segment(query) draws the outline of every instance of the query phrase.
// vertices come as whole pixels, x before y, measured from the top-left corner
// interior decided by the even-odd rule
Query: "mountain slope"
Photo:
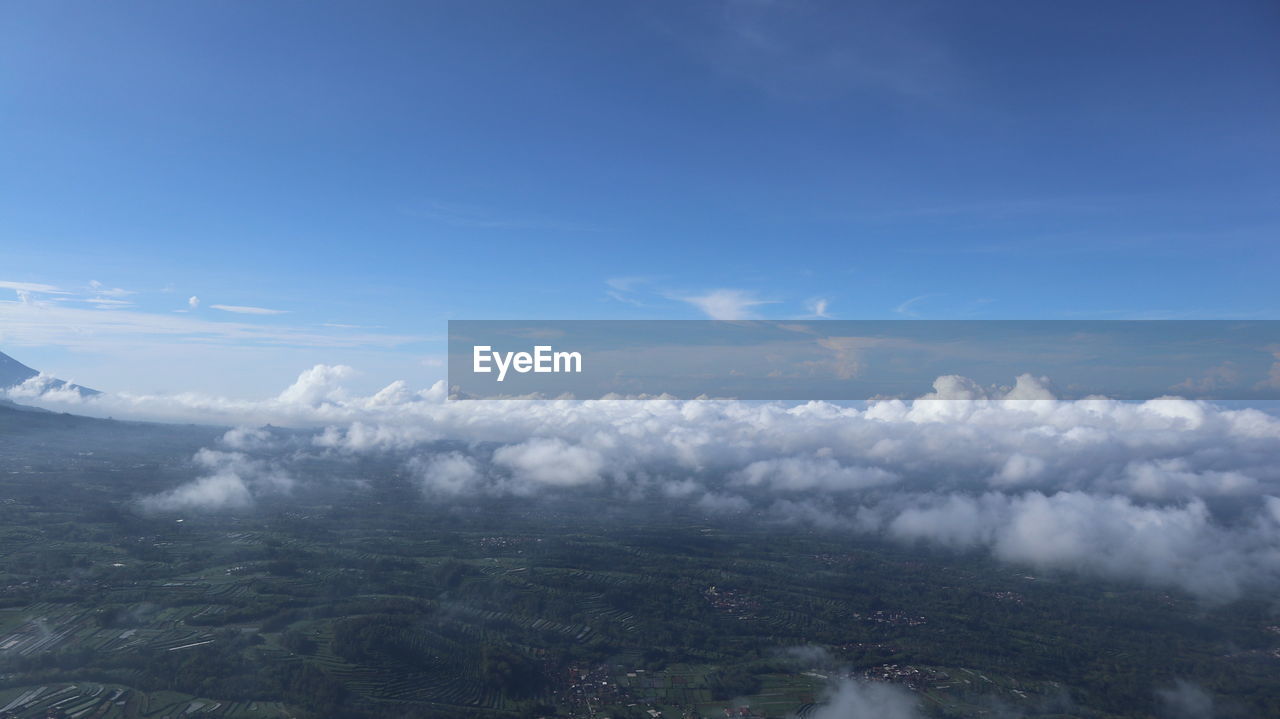
[[[39,375],[37,371],[21,363],[4,353],[0,353],[0,388],[5,388],[20,384],[30,378]]]
[[[0,391],[23,383],[40,373],[0,351]],[[99,391],[74,384],[69,384],[62,380],[50,378],[44,387],[44,391],[54,390],[66,388],[76,391],[85,396],[100,394]]]

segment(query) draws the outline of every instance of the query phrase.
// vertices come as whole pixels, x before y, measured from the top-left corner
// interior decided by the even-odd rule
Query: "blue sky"
[[[419,385],[441,375],[448,318],[655,318],[830,316],[840,318],[1276,318],[1280,174],[1280,11],[1273,2],[1197,3],[833,3],[745,0],[737,2],[3,3],[0,41],[0,349],[29,364],[100,388],[141,392],[189,389],[251,395],[277,390],[315,362],[353,364],[373,386],[401,377]]]

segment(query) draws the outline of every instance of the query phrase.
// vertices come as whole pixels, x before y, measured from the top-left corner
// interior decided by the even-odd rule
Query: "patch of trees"
[[[482,650],[482,675],[486,682],[500,689],[509,697],[517,699],[535,696],[543,689],[543,676],[536,665],[526,657],[508,648],[493,646],[485,646]]]
[[[733,666],[714,673],[708,676],[708,684],[714,699],[718,701],[728,700],[736,697],[750,695],[759,692],[762,686],[762,680],[747,666]]]

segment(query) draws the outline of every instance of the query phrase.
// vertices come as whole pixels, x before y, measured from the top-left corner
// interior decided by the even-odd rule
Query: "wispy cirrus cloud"
[[[643,289],[652,282],[653,278],[633,276],[629,277],[619,277],[609,278],[605,280],[606,289],[604,294],[617,301],[639,307],[645,307],[649,305],[641,299],[640,294]]]
[[[276,315],[287,314],[289,310],[283,310],[264,308],[252,306],[214,304],[209,307],[222,311],[238,314],[261,315]]]
[[[15,291],[20,302],[26,304],[47,304],[51,302],[76,302],[94,305],[99,309],[115,309],[132,306],[133,302],[124,298],[138,293],[120,288],[110,288],[95,280],[88,282],[88,296],[75,297],[78,293],[47,283],[9,281],[0,281],[0,289],[9,289]]]
[[[119,298],[131,295],[138,294],[137,291],[120,288],[111,288],[96,280],[90,280],[89,286],[93,294],[103,297]]]
[[[53,285],[40,283],[9,281],[0,281],[0,289],[9,289],[21,293],[62,294],[70,294],[69,292]]]
[[[895,312],[901,315],[914,318],[919,316],[917,309],[922,303],[934,296],[933,294],[923,294],[907,299],[894,308]]]
[[[665,288],[660,285],[661,278],[646,276],[620,276],[604,279],[605,295],[615,301],[641,308],[661,308],[671,301],[692,305],[710,319],[727,320],[759,319],[757,308],[768,305],[784,303],[780,300],[760,298],[754,291],[731,288],[720,288],[698,291],[691,291]],[[824,297],[814,297],[803,302],[805,313],[797,317],[805,319],[831,319],[830,300]]]
[[[98,296],[100,297],[76,298],[58,298],[59,301],[74,302],[78,302],[93,305],[99,309],[115,309],[134,306],[134,302],[113,297]]]
[[[761,2],[752,0],[692,4],[679,25],[663,23],[667,34],[722,75],[754,86],[776,97],[790,99],[831,98],[855,93],[885,95],[895,99],[937,103],[954,99],[967,85],[965,66],[955,55],[948,38],[924,19],[927,14],[908,12],[891,2],[829,3]]]
[[[671,297],[693,305],[709,318],[715,320],[733,320],[754,319],[758,317],[755,311],[756,307],[776,303],[776,301],[761,299],[749,291],[734,289],[716,289],[697,295],[676,295]]]
[[[119,307],[110,311],[73,306],[63,302],[0,301],[0,342],[13,345],[34,346],[55,346],[78,350],[98,351],[106,346],[119,345],[138,347],[153,343],[161,347],[176,342],[202,343],[206,344],[348,348],[357,347],[391,348],[415,342],[426,341],[426,337],[369,332],[336,331],[302,326],[263,326],[241,321],[215,321],[184,313],[151,313],[110,304],[113,300],[96,300],[104,307]]]
[[[503,230],[544,230],[578,232],[595,232],[602,229],[590,224],[553,218],[512,214],[482,206],[435,200],[429,200],[407,209],[408,214],[452,226],[469,228]]]

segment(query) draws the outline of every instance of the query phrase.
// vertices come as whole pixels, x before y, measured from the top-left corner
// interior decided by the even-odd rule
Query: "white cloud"
[[[236,509],[250,506],[253,502],[252,495],[244,481],[235,473],[219,473],[203,477],[164,493],[145,498],[142,503],[145,508],[155,511],[207,510]]]
[[[714,514],[738,514],[748,512],[751,508],[751,503],[746,499],[737,495],[712,492],[706,492],[697,500],[697,507]]]
[[[116,309],[134,306],[133,302],[125,300],[102,296],[96,297],[63,299],[60,301],[79,302],[95,305],[97,309]]]
[[[42,373],[29,378],[20,384],[9,388],[3,392],[10,398],[21,401],[32,401],[75,404],[81,402],[84,398],[80,391],[69,381],[63,381],[50,375]]]
[[[340,401],[345,395],[345,391],[341,384],[342,380],[352,376],[356,373],[351,367],[340,365],[335,366],[317,365],[303,372],[293,385],[281,392],[279,399],[281,403],[297,405],[315,406],[328,402]]]
[[[991,482],[993,486],[1013,487],[1035,483],[1038,479],[1042,477],[1046,467],[1044,460],[1034,456],[1029,456],[1015,452],[1009,456]]]
[[[1176,680],[1172,686],[1157,690],[1156,695],[1162,711],[1159,715],[1165,719],[1212,719],[1216,716],[1212,696],[1201,687],[1185,680]]]
[[[806,305],[809,312],[808,319],[830,319],[832,316],[829,311],[830,300],[823,298],[816,298],[808,301]]]
[[[38,283],[6,281],[0,281],[0,289],[10,289],[18,292],[33,293],[56,294],[69,294],[69,293],[55,286],[46,284]]]
[[[1176,585],[1207,598],[1229,598],[1239,595],[1243,583],[1257,578],[1273,584],[1280,576],[1280,525],[1269,510],[1257,516],[1252,523],[1228,529],[1215,523],[1205,503],[1198,499],[1172,506],[1139,504],[1129,497],[1092,494],[1079,491],[1061,491],[1051,494],[1036,492],[1014,495],[995,493],[973,496],[954,493],[943,496],[920,496],[887,525],[890,535],[907,540],[924,540],[961,549],[986,547],[998,558],[1043,570],[1071,570],[1095,573],[1120,579],[1138,578],[1159,585]],[[1280,507],[1280,498],[1263,497],[1265,507]]]
[[[860,719],[864,717],[878,719],[923,719],[917,700],[907,690],[887,683],[858,681],[847,679],[838,680],[823,702],[808,716],[812,719]]]
[[[430,457],[417,457],[410,461],[409,468],[417,477],[421,488],[428,496],[439,494],[454,496],[477,493],[481,490],[484,478],[479,462],[456,451]]]
[[[269,448],[274,444],[270,434],[266,429],[250,427],[236,427],[226,432],[220,440],[223,444],[233,449],[242,451],[259,450]]]
[[[278,468],[264,461],[253,459],[239,452],[223,452],[202,448],[193,459],[194,464],[208,472],[202,476],[168,491],[146,497],[141,500],[142,508],[153,511],[216,510],[245,508],[252,505],[259,494],[287,492],[294,484],[293,478]]]
[[[753,293],[734,289],[716,289],[701,295],[675,297],[696,307],[709,318],[715,320],[739,320],[755,318],[754,307],[774,303],[771,301],[758,299]]]
[[[272,309],[250,306],[245,306],[214,304],[209,307],[227,312],[239,314],[260,315],[274,315],[287,314],[288,310],[282,310]]]
[[[1132,496],[1158,500],[1188,499],[1198,497],[1239,496],[1256,496],[1260,489],[1258,480],[1238,471],[1196,470],[1185,457],[1137,461],[1129,464],[1125,469],[1122,482],[1124,491]]]
[[[117,298],[137,294],[135,291],[119,288],[110,288],[96,280],[92,280],[88,283],[90,288],[95,295],[106,297],[113,297]]]
[[[509,469],[518,481],[562,487],[569,487],[592,483],[598,480],[604,465],[603,457],[596,450],[571,445],[559,439],[535,438],[518,444],[500,448],[494,453],[493,460],[496,465]]]
[[[236,321],[212,321],[193,316],[169,313],[151,313],[123,308],[108,313],[51,302],[0,301],[0,324],[5,342],[10,345],[39,346],[56,346],[68,349],[100,352],[113,346],[134,355],[149,349],[160,351],[171,350],[176,342],[197,342],[205,344],[329,347],[392,347],[425,339],[420,337],[369,332],[330,332],[291,326],[264,326]]]
[[[743,468],[736,476],[736,481],[745,486],[755,487],[766,486],[783,491],[803,491],[817,489],[839,492],[864,489],[893,483],[899,478],[893,473],[877,467],[844,466],[829,457],[822,456],[824,450],[819,450],[817,457],[797,456],[756,461]]]
[[[187,303],[190,309],[196,309],[200,307],[201,302],[198,296],[194,296],[188,297]]]

